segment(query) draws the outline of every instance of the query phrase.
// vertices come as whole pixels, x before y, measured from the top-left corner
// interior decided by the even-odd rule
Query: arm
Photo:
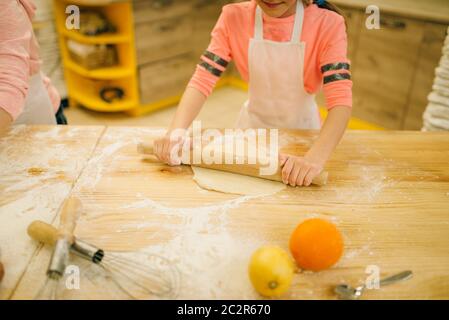
[[[227,27],[228,23],[227,20],[228,10],[225,6],[214,28],[211,33],[211,41],[207,49],[201,57],[195,72],[190,81],[177,109],[175,116],[169,128],[169,132],[178,128],[187,129],[200,111],[207,98],[211,93],[217,82],[231,60],[231,50],[229,44],[229,32]]]
[[[20,5],[17,1],[0,1],[0,91],[1,127],[16,119],[22,111],[28,88],[30,64],[30,43],[32,36],[31,23]],[[5,114],[9,114],[9,120]]]
[[[193,87],[188,87],[185,91],[182,97],[173,119],[169,127],[168,131],[170,132],[175,129],[181,128],[182,129],[187,129],[199,113],[207,98],[204,94],[197,89]]]
[[[306,159],[310,159],[322,168],[331,155],[334,150],[339,143],[347,127],[351,114],[351,108],[347,106],[337,106],[330,110],[318,138],[312,147],[307,153],[305,157]]]
[[[171,165],[177,165],[181,163],[179,157],[175,156],[184,139],[186,131],[199,113],[209,95],[218,81],[221,75],[225,70],[227,65],[231,59],[231,51],[229,46],[225,7],[211,35],[211,41],[205,53],[201,56],[200,61],[183,95],[173,119],[165,136],[155,140],[154,145],[155,155],[162,161]]]
[[[165,136],[155,140],[154,143],[154,152],[158,159],[171,165],[177,165],[181,164],[179,157],[174,157],[172,152],[178,153],[179,146],[184,140],[184,135],[186,131],[200,111],[206,100],[206,96],[194,87],[188,87],[185,91],[171,123]]]
[[[283,182],[295,186],[310,185],[313,178],[320,173],[325,164],[340,141],[345,131],[351,114],[352,102],[352,83],[350,79],[349,62],[347,59],[347,40],[345,26],[343,18],[339,17],[335,21],[334,25],[329,24],[322,34],[327,36],[323,41],[325,44],[321,52],[319,66],[316,71],[320,73],[324,84],[323,88],[329,113],[318,138],[308,152],[302,157],[287,155],[280,155],[280,163],[283,168],[282,170]]]
[[[282,174],[283,182],[292,186],[309,186],[312,182],[313,178],[317,176],[323,169],[325,164],[340,141],[345,131],[351,115],[351,108],[347,106],[336,106],[330,110],[318,138],[308,152],[302,157],[280,154],[280,164],[282,168]]]

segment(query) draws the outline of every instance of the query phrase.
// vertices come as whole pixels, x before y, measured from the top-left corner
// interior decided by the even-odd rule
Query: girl
[[[38,52],[38,44],[33,32],[31,20],[34,15],[36,8],[31,0],[1,0],[0,5],[0,133],[6,129],[11,123],[18,124],[47,124],[66,123],[60,104],[60,98],[56,89],[51,85],[50,80],[42,75],[40,71],[40,62]]]
[[[320,129],[320,120],[314,94],[323,88],[329,112],[318,139],[304,157],[280,154],[283,182],[292,186],[310,185],[314,177],[318,175],[343,135],[350,117],[352,105],[352,83],[350,79],[345,22],[335,7],[325,1],[295,0],[254,0],[234,4],[226,5],[212,33],[212,39],[198,66],[183,96],[166,136],[155,141],[155,152],[159,159],[173,166],[179,161],[170,156],[170,151],[180,143],[180,139],[174,138],[170,133],[176,129],[187,129],[197,115],[228,63],[233,59],[243,79],[249,82],[249,100],[243,107],[237,120],[236,126],[242,128],[273,128]]]

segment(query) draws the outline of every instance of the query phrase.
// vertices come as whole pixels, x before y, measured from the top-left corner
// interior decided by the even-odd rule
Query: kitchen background
[[[195,68],[201,54],[208,45],[211,31],[224,4],[237,1],[215,0],[142,0],[124,1],[102,0],[35,0],[38,9],[34,22],[34,29],[40,45],[44,72],[50,77],[69,106],[65,111],[70,124],[88,124],[165,126],[169,124],[181,95]],[[346,14],[352,77],[354,84],[354,106],[350,129],[449,130],[449,36],[446,41],[449,22],[449,0],[332,0]],[[232,126],[247,95],[247,84],[240,79],[237,71],[230,65],[200,115],[206,127],[227,127]],[[81,9],[80,30],[69,30],[65,27],[67,5],[76,4]],[[380,29],[368,29],[365,24],[369,14],[365,8],[375,4],[380,10]],[[318,96],[319,105],[324,107],[323,98]],[[325,108],[320,111],[325,117]]]

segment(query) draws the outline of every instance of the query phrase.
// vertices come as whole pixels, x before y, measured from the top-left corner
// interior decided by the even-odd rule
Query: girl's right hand
[[[159,138],[154,141],[154,154],[159,160],[172,166],[179,165],[181,164],[181,152],[185,139],[183,135],[175,135],[172,133],[167,133],[164,137]]]

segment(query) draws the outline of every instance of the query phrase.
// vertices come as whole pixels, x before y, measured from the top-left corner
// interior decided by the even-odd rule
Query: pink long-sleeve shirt
[[[347,57],[347,38],[344,18],[336,13],[313,4],[305,8],[301,41],[305,43],[304,79],[305,89],[308,93],[316,93],[323,88],[328,110],[337,106],[347,106],[352,107],[352,81],[350,80],[349,61]],[[210,94],[219,78],[220,73],[224,70],[227,63],[233,60],[241,76],[245,81],[249,81],[248,66],[248,54],[249,42],[254,33],[256,2],[253,0],[224,6],[220,17],[211,35],[212,39],[195,72],[188,85],[197,89],[206,96]],[[295,19],[295,15],[284,18],[273,18],[264,14],[264,39],[280,42],[290,41]]]
[[[28,90],[30,77],[40,71],[39,48],[38,44],[34,35],[31,21],[34,15],[36,8],[32,0],[0,0],[0,107],[10,114],[14,120],[20,115],[23,109]],[[47,77],[43,77],[43,81],[55,110],[56,111],[60,103],[60,96]]]

